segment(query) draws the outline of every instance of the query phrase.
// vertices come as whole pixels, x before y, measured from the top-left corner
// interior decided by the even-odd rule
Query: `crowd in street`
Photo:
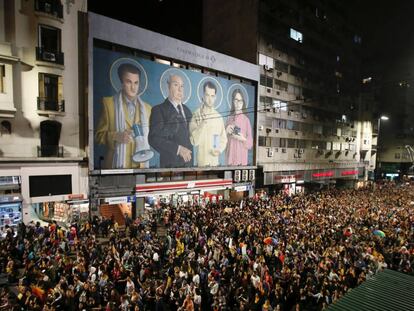
[[[324,310],[350,290],[385,268],[414,275],[414,185],[382,184],[375,189],[351,190],[329,190],[311,194],[292,196],[278,194],[237,202],[223,201],[218,204],[163,206],[159,213],[150,213],[127,222],[127,228],[121,231],[113,220],[94,220],[79,227],[74,223],[68,231],[53,223],[46,227],[34,223],[20,226],[16,236],[10,228],[5,240],[0,241],[0,270],[8,275],[10,282],[17,282],[18,293],[16,310],[187,310],[259,310]],[[161,223],[166,229],[166,236],[157,236],[157,226]],[[110,239],[102,244],[102,236]]]

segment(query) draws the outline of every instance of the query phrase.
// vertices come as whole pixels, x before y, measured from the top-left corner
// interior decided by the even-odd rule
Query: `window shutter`
[[[64,97],[63,99],[63,78],[64,77],[60,76],[58,78],[58,101],[59,103],[63,101]]]
[[[45,97],[45,90],[44,75],[43,73],[39,73],[39,97],[43,100]]]

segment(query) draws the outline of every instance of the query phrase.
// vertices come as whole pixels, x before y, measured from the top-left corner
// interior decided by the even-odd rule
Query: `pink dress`
[[[249,118],[243,114],[235,114],[237,115],[230,116],[226,124],[226,129],[228,125],[234,125],[240,128],[240,132],[247,140],[243,142],[238,140],[231,135],[228,135],[228,140],[226,152],[227,165],[248,165],[248,151],[252,148],[253,144],[252,130]]]

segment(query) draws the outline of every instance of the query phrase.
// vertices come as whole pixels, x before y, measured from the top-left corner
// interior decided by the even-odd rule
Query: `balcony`
[[[44,48],[40,47],[36,47],[36,60],[40,61],[44,61],[54,63],[61,65],[64,65],[64,53],[60,52],[50,51],[46,51]]]
[[[60,0],[35,0],[34,4],[35,6],[35,11],[44,13],[58,18],[63,19],[63,5],[62,5]]]
[[[49,98],[38,97],[37,100],[37,109],[39,114],[64,114],[65,110],[65,102],[64,100],[58,101],[47,99]]]
[[[53,145],[40,145],[42,146],[37,146],[37,156],[40,157],[63,157],[63,146]]]

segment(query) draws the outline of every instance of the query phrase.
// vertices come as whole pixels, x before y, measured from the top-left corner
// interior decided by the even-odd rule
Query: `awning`
[[[351,290],[342,298],[334,304],[330,305],[328,308],[329,311],[340,310],[353,310],[357,311],[362,310],[382,311],[397,310],[401,311],[406,310],[414,310],[414,277],[406,274],[387,269],[378,273],[370,279],[366,281],[356,288]]]

